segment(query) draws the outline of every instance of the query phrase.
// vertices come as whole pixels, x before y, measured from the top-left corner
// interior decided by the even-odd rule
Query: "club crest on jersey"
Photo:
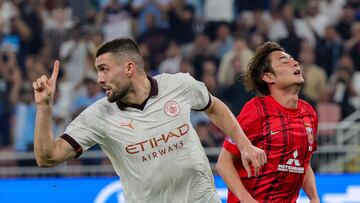
[[[165,104],[164,109],[167,115],[172,116],[170,117],[174,117],[177,116],[180,112],[180,108],[179,104],[173,101],[169,101]]]
[[[306,131],[308,139],[309,144],[313,144],[314,142],[314,136],[313,131],[311,127],[306,127]]]

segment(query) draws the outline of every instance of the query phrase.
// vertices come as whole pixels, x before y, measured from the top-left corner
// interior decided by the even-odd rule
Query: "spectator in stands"
[[[334,27],[335,26],[328,26],[325,30],[324,37],[319,39],[317,42],[316,47],[316,63],[325,70],[327,79],[331,74],[332,74],[339,59],[342,54],[343,50],[342,40],[338,33],[336,31]]]
[[[353,23],[355,19],[355,9],[349,4],[345,4],[342,11],[342,14],[340,18],[335,26],[337,31],[340,35],[343,40],[345,41],[350,39],[351,37],[351,28]]]
[[[273,21],[273,23],[271,23],[270,30],[268,36],[270,40],[277,41],[281,39],[289,38],[290,32],[294,32],[293,36],[294,35],[298,36],[299,38],[306,39],[312,45],[310,46],[315,46],[316,42],[316,40],[313,32],[303,19],[299,18],[296,18],[294,12],[294,8],[289,4],[284,4],[281,8],[281,14],[278,18],[275,14]],[[293,30],[288,30],[291,29]]]
[[[137,16],[137,34],[140,35],[148,29],[149,29],[147,22],[147,16],[150,15],[154,16],[155,27],[158,27],[162,29],[167,30],[169,26],[168,20],[166,15],[169,9],[172,0],[133,0],[131,3],[131,9],[135,15],[133,16]]]
[[[151,66],[147,67],[154,72],[158,67],[162,59],[164,59],[164,53],[166,50],[169,43],[168,29],[163,28],[158,25],[154,14],[149,13],[145,17],[145,24],[147,28],[145,31],[141,33],[138,37],[139,44],[142,44],[146,46],[149,51],[148,53]]]
[[[235,17],[234,12],[234,8],[233,8],[235,0],[225,0],[221,1],[215,0],[206,0],[203,7],[204,13],[205,28],[205,32],[212,40],[215,39],[217,33],[216,32],[217,28],[222,24],[232,24],[234,21]]]
[[[210,41],[211,43],[209,36],[204,33],[199,33],[195,38],[194,42],[193,42],[185,47],[182,48],[182,54],[183,56],[191,61],[195,69],[195,78],[200,79],[202,75],[202,68],[201,68],[204,61],[209,60],[214,60],[217,64],[217,60],[211,48],[210,47]]]
[[[62,2],[58,1],[55,6],[48,12],[44,12],[43,16],[44,24],[44,37],[45,37],[44,41],[46,45],[50,47],[50,54],[51,58],[59,58],[59,52],[61,43],[68,39],[69,34],[75,23],[71,17],[72,9]]]
[[[33,151],[34,133],[34,129],[36,113],[36,106],[34,100],[33,89],[30,82],[26,81],[27,82],[23,82],[19,91],[19,101],[15,107],[14,118],[14,122],[12,126],[14,129],[14,146],[15,152],[29,152]],[[17,160],[17,166],[36,166],[35,158],[31,158],[29,159],[23,159]]]
[[[309,27],[314,33],[316,37],[323,37],[326,27],[334,23],[341,14],[342,2],[344,1],[325,1],[309,0],[305,9],[305,10],[303,18],[306,23]],[[315,44],[311,44],[314,45],[313,48]]]
[[[42,15],[44,11],[44,9],[43,5],[41,1],[32,0],[30,1],[19,1],[18,6],[20,12],[19,14],[21,18],[29,29],[29,32],[25,34],[27,34],[28,40],[25,40],[26,55],[31,54],[29,55],[34,55],[39,53],[43,45],[44,41],[44,31]]]
[[[175,0],[170,4],[170,8],[168,12],[169,26],[169,35],[170,39],[174,41],[180,46],[190,43],[194,40],[195,36],[195,12],[194,8],[191,4],[187,4],[186,1],[182,0]]]
[[[349,53],[353,61],[355,70],[360,70],[360,29],[360,22],[356,22],[352,24],[351,31],[351,38],[345,42],[346,53]]]
[[[24,82],[21,86],[19,93],[19,101],[15,107],[15,113],[14,118],[15,116],[14,129],[14,141],[15,151],[22,152],[29,152],[33,150],[34,129],[36,112],[36,106],[34,101],[33,90],[30,82]]]
[[[250,36],[255,33],[259,33],[258,34],[263,36],[267,38],[265,39],[268,40],[267,34],[268,35],[271,23],[272,22],[271,17],[268,12],[261,10],[256,10],[252,12],[243,13],[242,18],[246,18],[248,22],[246,24],[248,25],[248,29],[246,33],[246,36]],[[238,27],[238,29],[243,29],[240,27]]]
[[[226,23],[220,23],[216,28],[215,34],[216,32],[215,38],[212,42],[210,47],[215,56],[219,61],[224,55],[224,54],[231,50],[232,46],[233,46],[234,40],[231,34],[231,29],[230,24]]]
[[[162,60],[159,66],[159,73],[175,73],[179,72],[180,64],[183,58],[181,54],[180,49],[177,43],[173,41],[169,43],[165,53],[166,57],[164,60]]]
[[[234,7],[237,15],[247,11],[253,11],[255,12],[259,10],[264,10],[269,9],[269,8],[271,4],[269,1],[263,0],[241,0],[239,1],[235,1],[234,3]]]
[[[240,111],[243,107],[243,105],[256,95],[252,92],[245,91],[245,87],[243,83],[243,77],[246,71],[246,65],[245,67],[241,60],[242,59],[241,55],[235,54],[230,59],[229,70],[232,74],[232,77],[227,80],[229,80],[226,84],[222,85],[218,92],[219,98],[227,104],[227,105],[235,116],[239,114]]]
[[[304,48],[304,45],[299,55],[299,61],[303,70],[304,78],[305,82],[303,87],[301,91],[304,96],[314,102],[320,102],[325,100],[325,95],[324,94],[326,89],[327,79],[326,73],[323,68],[318,66],[314,63],[315,59],[313,48],[309,46]]]
[[[19,91],[21,84],[21,78],[22,76],[19,68],[17,65],[16,56],[14,52],[10,52],[2,50],[0,50],[0,122],[0,147],[10,147],[12,143],[11,138],[10,124],[12,111],[14,107],[18,101]]]
[[[216,63],[212,60],[207,60],[203,62],[202,67],[202,72],[201,81],[203,81],[209,92],[209,93],[213,95],[217,95],[218,93],[218,87],[216,77],[217,68]]]
[[[132,19],[130,2],[127,2],[115,0],[110,0],[101,10],[98,21],[100,24],[104,33],[104,37],[106,41],[114,39],[118,37],[133,37],[133,32],[131,23]]]
[[[355,107],[351,103],[351,98],[358,96],[354,86],[353,77],[355,72],[353,63],[352,58],[347,55],[343,55],[340,59],[337,67],[334,73],[330,76],[328,85],[327,90],[329,101],[337,103],[341,105],[341,119],[345,118],[355,111]]]
[[[195,72],[193,71],[195,71],[193,66],[191,62],[188,59],[184,58],[183,58],[180,64],[179,71],[180,72],[184,73],[188,73],[192,76],[194,77]]]
[[[83,38],[85,34],[82,29],[81,25],[76,25],[71,31],[71,35],[70,39],[65,41],[61,43],[60,48],[60,56],[63,62],[63,66],[67,81],[74,84],[75,86],[81,83],[87,71],[87,58],[91,53],[92,48],[90,43]]]
[[[352,85],[354,88],[354,96],[352,97],[350,102],[351,102],[354,107],[358,110],[360,109],[360,71],[355,71],[355,72],[352,77]]]
[[[301,50],[301,45],[303,42],[303,38],[300,37],[295,31],[295,26],[293,21],[287,21],[286,23],[285,21],[285,26],[288,32],[288,35],[284,38],[279,39],[279,43],[292,57],[297,58],[298,58],[300,50]]]
[[[224,55],[221,59],[220,66],[218,71],[218,75],[217,79],[218,81],[221,86],[225,85],[229,85],[233,83],[234,81],[234,77],[236,74],[233,65],[234,56],[240,57],[239,58],[241,68],[245,68],[243,72],[245,72],[246,67],[253,55],[253,51],[249,49],[246,41],[242,38],[236,38],[236,39],[233,46],[231,50],[224,54]]]
[[[249,35],[247,42],[248,40],[248,47],[253,51],[255,51],[256,47],[260,46],[262,44],[266,41],[266,37],[262,35],[259,33],[253,33],[250,37]]]

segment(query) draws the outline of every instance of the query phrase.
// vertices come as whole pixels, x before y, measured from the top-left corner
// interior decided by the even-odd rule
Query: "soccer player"
[[[229,187],[228,198],[228,203],[241,202],[262,202],[275,203],[296,202],[301,186],[310,199],[312,203],[319,202],[315,182],[315,176],[310,164],[310,160],[313,153],[317,148],[315,137],[317,132],[318,122],[316,113],[310,105],[299,98],[299,91],[304,82],[302,70],[298,62],[285,52],[283,48],[274,42],[267,42],[256,49],[255,55],[249,63],[245,78],[245,85],[249,91],[257,91],[263,95],[255,98],[247,102],[237,118],[246,135],[254,145],[264,150],[267,155],[267,164],[262,167],[257,177],[248,177],[239,159],[242,152],[237,149],[236,144],[230,137],[225,140],[217,165],[217,170]]]
[[[242,159],[249,175],[256,175],[261,167],[267,161],[264,151],[252,146],[234,117],[229,110],[221,101],[209,94],[203,83],[195,80],[188,74],[163,74],[153,77],[147,76],[144,69],[144,62],[137,45],[133,40],[126,38],[120,38],[106,43],[99,48],[96,54],[95,66],[97,70],[98,81],[106,92],[107,97],[99,100],[87,108],[71,122],[61,137],[55,140],[51,128],[51,117],[53,97],[56,85],[56,81],[59,70],[59,61],[55,61],[53,72],[50,78],[42,76],[33,83],[37,111],[34,147],[37,162],[39,166],[48,167],[79,156],[93,145],[98,144],[110,159],[116,172],[121,178],[126,202],[180,203],[185,202],[220,202],[214,186],[213,177],[208,160],[197,135],[190,122],[190,109],[205,111],[215,125],[231,136],[242,153]],[[255,167],[255,172],[251,174],[250,167]]]

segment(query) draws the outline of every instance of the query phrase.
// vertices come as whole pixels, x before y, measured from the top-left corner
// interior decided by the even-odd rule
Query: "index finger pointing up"
[[[59,60],[55,60],[53,68],[53,71],[50,79],[55,82],[56,82],[59,72],[59,62],[60,64]]]

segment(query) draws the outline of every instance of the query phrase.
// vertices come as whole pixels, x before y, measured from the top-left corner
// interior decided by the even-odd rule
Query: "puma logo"
[[[134,128],[132,124],[133,119],[132,121],[131,119],[131,121],[127,123],[128,122],[122,122],[120,123],[121,127],[128,127],[133,130]]]

